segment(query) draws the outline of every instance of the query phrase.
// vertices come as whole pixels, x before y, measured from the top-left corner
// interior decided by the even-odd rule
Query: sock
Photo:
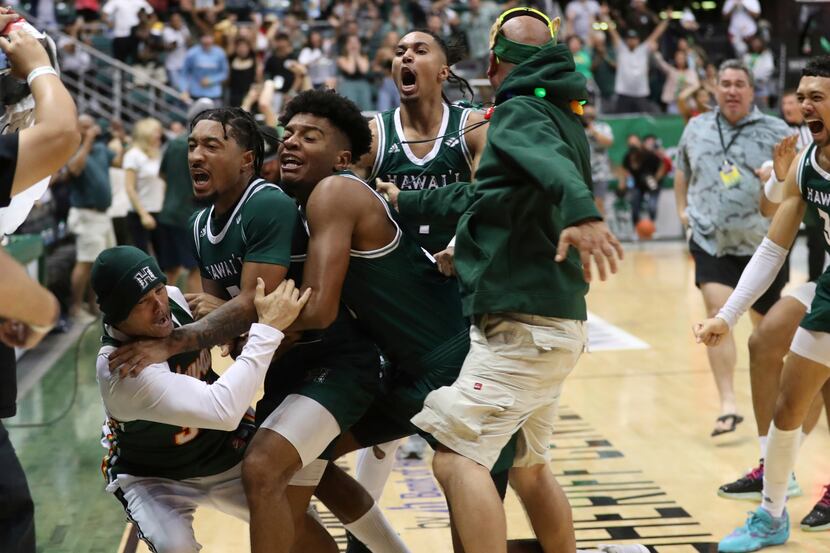
[[[760,459],[763,461],[766,457],[766,452],[768,439],[766,435],[764,436],[759,436],[760,455]]]
[[[385,517],[376,502],[369,511],[357,520],[343,526],[374,553],[411,553]]]
[[[763,508],[776,518],[781,517],[786,505],[788,482],[795,463],[801,436],[801,428],[787,431],[778,429],[773,422],[769,432],[763,484]]]
[[[363,486],[376,502],[378,502],[394,465],[395,453],[399,443],[399,439],[376,446],[364,448],[358,452],[356,467],[356,480]],[[378,459],[374,448],[380,449],[384,455],[383,459]]]

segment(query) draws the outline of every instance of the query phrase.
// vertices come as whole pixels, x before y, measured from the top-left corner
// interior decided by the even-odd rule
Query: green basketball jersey
[[[468,334],[468,325],[462,315],[460,297],[457,282],[442,275],[418,243],[400,227],[385,200],[366,183],[350,172],[339,175],[356,180],[373,192],[397,230],[394,240],[386,246],[374,251],[351,251],[349,264],[342,291],[342,300],[354,315],[357,321],[395,367],[411,374],[419,374],[429,369],[422,360],[450,342],[454,346]]]
[[[830,253],[830,174],[818,164],[817,155],[818,149],[814,143],[808,146],[805,153],[801,158],[797,169],[796,178],[800,193],[807,204],[807,210],[815,209],[823,226],[825,239],[825,250]],[[809,311],[801,322],[801,326],[809,330],[830,332],[830,274],[826,269],[817,282],[816,294]]]
[[[239,295],[242,266],[245,261],[279,265],[289,267],[291,260],[291,243],[298,220],[296,203],[276,185],[258,179],[251,182],[234,208],[221,218],[214,217],[214,206],[195,212],[191,222],[196,255],[203,278],[217,282],[226,292],[225,300]]]
[[[110,485],[121,474],[159,477],[180,480],[217,474],[229,469],[241,461],[246,443],[242,440],[236,440],[235,433],[219,430],[183,427],[143,420],[121,422],[109,416],[101,443],[109,450],[102,462],[102,472]],[[174,328],[193,322],[186,305],[180,305],[172,296],[177,295],[184,301],[179,290],[168,286],[169,302]],[[179,354],[168,359],[170,371],[182,373],[199,358],[200,351]],[[102,344],[106,348],[120,346],[126,338],[109,325],[105,325]],[[201,379],[212,384],[218,377],[212,370],[208,370]]]
[[[373,183],[378,178],[393,183],[402,190],[419,190],[440,188],[456,182],[470,182],[473,158],[468,148],[462,131],[467,125],[471,109],[443,104],[442,122],[432,148],[423,158],[418,158],[406,142],[401,121],[400,108],[380,113],[375,116],[377,128],[377,153],[367,182]],[[422,247],[432,254],[444,250],[455,233],[455,225],[429,223],[415,218],[404,222]]]

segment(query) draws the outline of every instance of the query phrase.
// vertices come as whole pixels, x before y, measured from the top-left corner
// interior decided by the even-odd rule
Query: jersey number
[[[818,214],[822,219],[824,223],[824,236],[826,241],[829,246],[830,244],[830,215],[822,210],[817,210]]]
[[[191,441],[199,434],[199,428],[182,427],[182,430],[174,435],[174,441],[176,445],[183,445]]]

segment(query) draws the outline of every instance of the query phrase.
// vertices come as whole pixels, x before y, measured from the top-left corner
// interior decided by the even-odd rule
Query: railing
[[[166,128],[172,121],[186,121],[187,106],[180,98],[180,92],[155,79],[145,71],[140,68],[131,67],[70,36],[58,31],[50,31],[50,35],[59,45],[69,41],[74,42],[76,50],[89,56],[89,64],[87,69],[79,73],[62,71],[62,79],[75,98],[80,113],[86,113],[96,118],[115,119],[121,120],[129,130],[137,120],[148,117],[154,117],[160,120]],[[39,22],[26,13],[21,14],[40,28]],[[57,56],[61,59],[60,49]]]

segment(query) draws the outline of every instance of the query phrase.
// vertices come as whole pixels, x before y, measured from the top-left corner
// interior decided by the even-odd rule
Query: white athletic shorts
[[[333,440],[340,435],[341,431],[336,419],[328,410],[315,400],[298,394],[289,394],[285,399],[265,420],[260,427],[278,433],[291,443],[297,451],[304,467],[295,474],[290,483],[295,486],[316,486],[321,479],[327,465],[327,461],[318,459]]]
[[[85,262],[92,263],[102,251],[116,245],[115,236],[111,219],[106,213],[90,209],[72,207],[69,211],[67,221],[68,230],[76,236],[76,258],[78,262]]]
[[[164,478],[120,476],[117,481],[122,493],[128,518],[136,525],[139,537],[151,545],[151,550],[160,553],[170,552],[181,553],[199,552],[202,546],[196,541],[193,529],[193,515],[198,507],[209,506],[247,522],[250,517],[241,477],[241,462],[231,469],[216,475],[179,481]]]
[[[816,282],[806,282],[794,288],[784,295],[787,296],[792,297],[807,307],[807,312],[809,313],[811,305],[816,293]]]
[[[427,396],[423,410],[412,419],[413,424],[430,434],[446,447],[490,469],[511,437],[518,431],[519,437],[513,466],[524,467],[546,463],[563,381],[572,370],[585,347],[587,339],[584,323],[580,321],[514,313],[483,315],[471,329],[471,346],[458,378],[452,386],[439,388]]]

